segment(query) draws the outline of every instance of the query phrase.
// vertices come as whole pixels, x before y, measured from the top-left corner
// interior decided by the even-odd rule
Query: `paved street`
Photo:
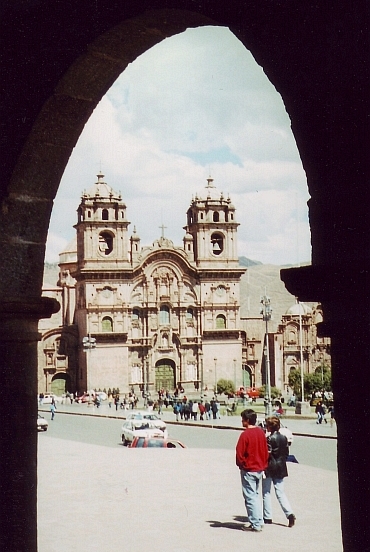
[[[266,526],[261,534],[246,533],[240,529],[245,519],[245,509],[240,488],[239,472],[235,465],[234,451],[225,449],[198,449],[138,450],[121,447],[112,448],[56,438],[50,434],[40,433],[39,438],[39,506],[39,552],[126,550],[130,552],[190,552],[194,550],[221,552],[228,550],[246,550],[250,552],[279,551],[342,551],[341,540],[337,477],[336,471],[289,463],[289,476],[286,480],[286,490],[297,517],[297,525],[290,530],[277,502],[273,501],[274,525]],[[75,410],[81,414],[93,412],[100,416],[117,414],[105,405],[98,409],[82,405],[59,405],[58,412]],[[330,432],[333,428],[317,427],[313,420],[296,420],[309,431]],[[218,423],[239,428],[240,416],[221,418]],[[175,421],[172,411],[162,416]],[[118,410],[117,415],[121,417],[125,412]]]

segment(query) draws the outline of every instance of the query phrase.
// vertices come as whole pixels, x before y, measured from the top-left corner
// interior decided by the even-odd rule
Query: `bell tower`
[[[209,177],[204,191],[202,195],[197,195],[192,199],[191,204],[187,212],[187,226],[183,228],[193,237],[194,251],[194,260],[198,268],[215,268],[219,266],[232,267],[239,267],[237,247],[237,228],[240,224],[235,221],[235,208],[229,197],[226,200],[223,193],[218,192],[211,177]]]
[[[83,193],[80,204],[77,211],[79,220],[75,226],[77,233],[77,262],[79,270],[112,269],[129,267],[129,246],[128,227],[130,223],[126,217],[126,206],[122,199],[121,194],[117,194],[104,180],[104,176],[101,172],[97,175],[98,179],[91,190]]]

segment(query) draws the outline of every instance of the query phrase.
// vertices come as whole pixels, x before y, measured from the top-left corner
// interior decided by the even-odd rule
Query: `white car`
[[[286,436],[288,442],[288,446],[289,446],[293,443],[294,437],[293,433],[285,426],[280,421],[280,426],[279,433]],[[266,430],[266,425],[264,417],[257,417],[257,425],[258,425],[265,431],[266,435],[270,435],[269,434]]]
[[[37,427],[38,431],[47,431],[48,427],[48,421],[42,416],[38,413],[37,422]]]
[[[51,404],[53,398],[55,403],[60,403],[62,399],[54,394],[52,393],[48,394],[45,394],[43,399],[42,400],[42,404]]]
[[[126,420],[123,424],[121,430],[121,439],[123,444],[126,445],[131,444],[133,440],[137,437],[159,437],[164,438],[164,432],[159,429],[153,425],[151,421],[145,420],[137,420],[134,419],[130,420]]]
[[[168,437],[168,431],[165,422],[156,414],[151,411],[139,410],[135,410],[127,413],[126,418],[127,421],[132,420],[146,421],[150,421],[153,426],[159,429],[163,432],[164,438],[167,439]]]

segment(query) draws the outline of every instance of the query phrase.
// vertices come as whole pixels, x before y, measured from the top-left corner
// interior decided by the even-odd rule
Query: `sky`
[[[84,129],[66,167],[55,202],[50,223],[45,262],[58,262],[58,255],[73,238],[77,219],[76,211],[83,191],[91,189],[101,169],[106,181],[116,192],[120,191],[126,204],[130,236],[135,226],[142,245],[151,245],[161,234],[160,225],[166,226],[165,235],[177,245],[182,245],[187,210],[194,195],[203,193],[207,178],[211,176],[217,189],[230,197],[237,210],[239,255],[267,264],[296,265],[311,261],[311,252],[307,202],[309,198],[306,178],[282,99],[249,52],[226,27],[202,27],[166,39],[139,57],[126,68],[95,109]]]

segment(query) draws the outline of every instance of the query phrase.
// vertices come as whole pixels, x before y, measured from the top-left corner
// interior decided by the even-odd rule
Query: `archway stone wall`
[[[69,3],[26,2],[4,2],[1,26],[3,77],[2,160],[0,237],[2,244],[0,291],[0,315],[1,321],[0,352],[2,401],[0,405],[1,449],[8,452],[0,457],[0,478],[3,502],[0,543],[1,550],[37,550],[36,525],[36,436],[35,417],[37,320],[51,314],[56,307],[51,299],[40,299],[46,236],[54,197],[70,154],[85,124],[97,103],[124,68],[146,49],[164,39],[189,27],[211,24],[227,25],[252,53],[282,97],[288,113],[307,177],[311,199],[309,203],[312,235],[312,267],[284,272],[283,277],[289,290],[302,300],[322,302],[324,315],[323,333],[332,337],[332,358],[338,430],[339,485],[341,497],[344,551],[366,549],[370,538],[369,511],[346,506],[368,486],[369,462],[360,446],[370,435],[362,416],[370,407],[369,392],[362,395],[361,409],[352,409],[350,419],[346,414],[349,401],[353,401],[360,389],[369,390],[369,324],[370,299],[368,290],[370,253],[368,136],[369,88],[368,42],[369,16],[367,4],[339,0],[322,3],[310,3],[233,0],[219,3],[185,0],[128,0],[124,3],[101,0],[93,6],[84,0]],[[15,390],[21,399],[15,411],[13,401]]]

